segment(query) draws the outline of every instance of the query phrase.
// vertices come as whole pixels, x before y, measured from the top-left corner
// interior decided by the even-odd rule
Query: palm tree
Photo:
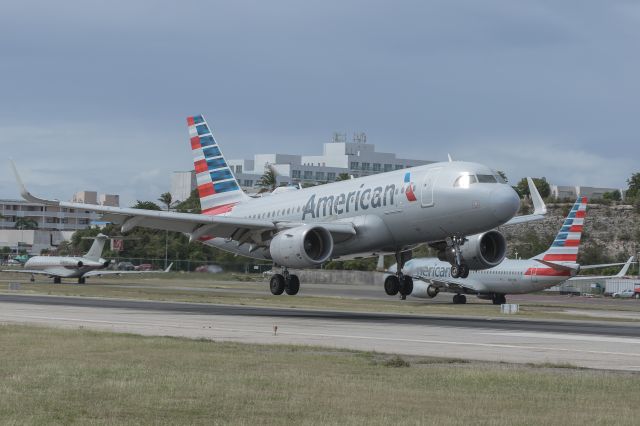
[[[265,172],[257,182],[256,185],[263,188],[268,189],[274,190],[277,186],[277,177],[276,173],[274,169],[270,164],[265,167]]]
[[[166,192],[161,194],[157,201],[159,201],[166,206],[166,210],[168,211],[172,208],[174,203],[170,192]],[[165,257],[164,268],[167,269],[168,259],[168,229],[165,232]]]

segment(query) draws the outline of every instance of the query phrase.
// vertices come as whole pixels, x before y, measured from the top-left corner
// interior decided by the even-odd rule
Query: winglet
[[[618,273],[619,274],[614,275],[614,277],[621,278],[619,277],[623,277],[626,275],[628,270],[633,262],[634,258],[634,256],[631,256]]]
[[[527,180],[532,202],[534,207],[534,215],[544,215],[548,212],[545,204],[531,177],[527,177]]]
[[[48,205],[58,205],[59,203],[58,201],[54,201],[42,199],[34,196],[27,190],[17,170],[15,163],[10,159],[10,163],[18,185],[21,195],[26,201]]]
[[[162,272],[167,273],[171,270],[171,269],[173,265],[173,262],[169,264],[167,268]]]

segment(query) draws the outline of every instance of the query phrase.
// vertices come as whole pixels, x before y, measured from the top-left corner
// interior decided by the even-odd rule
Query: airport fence
[[[223,272],[246,273],[256,273],[261,274],[272,269],[272,263],[260,262],[226,262],[206,261],[186,259],[175,259],[167,258],[166,265],[173,263],[172,271],[197,272]],[[106,259],[111,261],[110,269],[139,269],[160,270],[165,268],[165,258],[114,257]]]

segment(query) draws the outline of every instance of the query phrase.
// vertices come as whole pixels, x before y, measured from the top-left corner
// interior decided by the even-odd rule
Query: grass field
[[[393,313],[443,315],[469,315],[487,317],[500,317],[499,307],[472,297],[468,297],[469,304],[463,306],[443,303],[430,303],[423,300],[410,298],[401,302],[397,298],[363,299],[348,297],[309,296],[300,295],[295,297],[270,295],[267,282],[256,282],[254,276],[224,274],[210,275],[174,273],[151,277],[114,277],[91,280],[89,284],[83,285],[69,283],[51,284],[49,280],[40,277],[40,282],[30,283],[25,275],[5,273],[0,280],[4,284],[0,290],[6,294],[9,282],[20,282],[20,290],[9,292],[13,294],[39,294],[69,296],[98,297],[225,304],[356,311]],[[557,298],[548,297],[550,301],[522,304],[516,317],[539,319],[594,319],[590,317],[564,313],[564,309],[583,309],[587,308],[583,303],[577,303],[566,297],[559,302]],[[637,312],[637,303],[631,303],[613,303],[614,310]],[[607,318],[598,318],[598,321],[634,321],[633,319]],[[603,309],[596,306],[588,306],[589,309]]]
[[[640,413],[640,374],[582,370],[566,365],[522,366],[426,358],[403,358],[374,354],[310,347],[248,345],[161,337],[144,337],[78,330],[64,330],[0,324],[0,424],[368,424],[557,424],[572,425],[595,424],[636,424]]]

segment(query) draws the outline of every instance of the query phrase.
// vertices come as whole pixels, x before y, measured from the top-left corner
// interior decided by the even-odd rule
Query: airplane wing
[[[148,228],[180,232],[190,235],[190,242],[205,236],[212,236],[240,241],[248,241],[252,235],[258,235],[268,231],[275,232],[303,224],[299,222],[279,222],[268,220],[208,215],[114,207],[43,199],[32,195],[25,187],[17,171],[15,164],[11,162],[14,173],[22,196],[25,200],[36,203],[67,208],[94,211],[103,214],[103,219],[121,226],[122,232],[127,232],[138,226]],[[349,222],[313,223],[325,227],[339,241],[346,239],[356,234],[354,226]]]
[[[531,177],[527,177],[528,186],[530,191],[531,199],[534,207],[534,211],[532,214],[517,216],[515,216],[502,226],[510,225],[523,223],[533,221],[542,220],[546,214],[547,210],[546,206],[535,185]]]
[[[607,275],[595,276],[597,275],[590,276],[586,275],[582,276],[576,276],[569,279],[569,281],[589,280],[607,278],[620,278],[625,276],[627,272],[634,260],[634,256],[631,256],[621,269],[617,274],[611,275]],[[600,267],[605,267],[619,265],[622,263],[615,263],[613,264],[589,265],[579,268],[582,269],[594,269]]]
[[[53,270],[35,270],[15,269],[7,269],[0,272],[7,272],[27,274],[34,275],[44,275],[52,277],[59,277],[64,278],[68,277],[68,274],[57,272]]]
[[[102,270],[96,270],[90,271],[83,275],[83,277],[97,277],[107,275],[122,275],[131,274],[160,273],[168,273],[174,264],[172,262],[167,268],[161,271],[154,270],[150,271],[124,271]]]

